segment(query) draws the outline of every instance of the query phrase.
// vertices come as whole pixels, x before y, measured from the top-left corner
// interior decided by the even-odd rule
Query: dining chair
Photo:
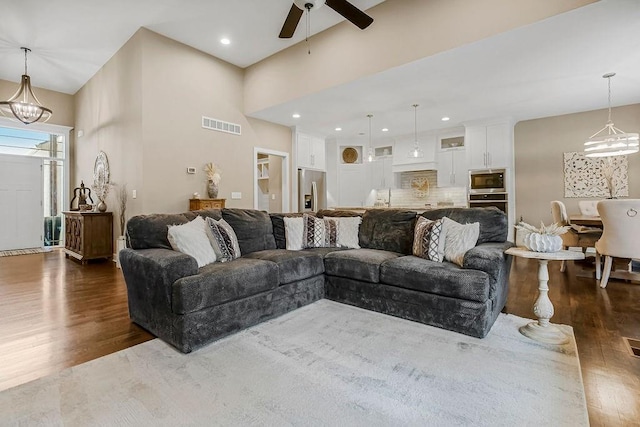
[[[563,249],[567,249],[571,247],[580,247],[585,254],[587,248],[594,247],[596,242],[600,237],[602,233],[602,230],[587,229],[581,228],[582,232],[574,228],[570,228],[567,232],[561,235],[563,243]],[[551,202],[551,209],[554,222],[562,226],[571,225],[567,213],[566,208],[563,202],[557,200]],[[566,261],[561,261],[560,271],[563,272],[566,270]]]
[[[597,205],[599,201],[597,200],[582,200],[578,202],[579,210],[582,216],[598,216]]]
[[[603,233],[601,237],[596,243],[596,277],[600,282],[600,287],[605,289],[610,275],[614,257],[634,259],[640,259],[640,199],[613,199],[600,201],[597,206],[598,211],[603,223]],[[601,275],[600,261],[603,254],[605,256],[604,269]]]

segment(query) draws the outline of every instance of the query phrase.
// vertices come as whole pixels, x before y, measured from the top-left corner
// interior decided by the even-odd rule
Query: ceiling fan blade
[[[361,29],[367,28],[373,21],[371,17],[350,3],[346,0],[326,0],[325,4],[333,9],[345,18]]]
[[[299,8],[293,3],[292,6],[280,32],[279,38],[291,38],[294,34],[298,24],[303,14],[303,10]]]

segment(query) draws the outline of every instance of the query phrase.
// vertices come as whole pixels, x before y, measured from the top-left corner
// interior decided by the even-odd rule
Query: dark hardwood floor
[[[148,340],[153,336],[131,323],[128,317],[125,286],[122,274],[111,262],[95,263],[84,266],[66,259],[60,250],[47,253],[0,258],[0,391]],[[640,425],[640,358],[630,356],[622,337],[640,339],[640,284],[612,279],[606,289],[600,289],[594,279],[577,274],[582,267],[569,263],[566,273],[559,273],[559,262],[550,262],[550,297],[555,307],[554,323],[570,324],[574,328],[581,364],[591,424],[595,426]],[[532,307],[537,295],[537,261],[518,258],[513,263],[510,292],[505,312],[533,319]]]

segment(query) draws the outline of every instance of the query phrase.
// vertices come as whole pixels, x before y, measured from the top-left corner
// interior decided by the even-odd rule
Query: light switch
[[[271,197],[272,200],[276,200],[276,194],[272,194]]]
[[[137,198],[137,190],[133,189],[135,190],[132,190],[132,198],[135,199]]]
[[[242,193],[240,192],[232,192],[231,195],[231,199],[241,199],[242,197]]]

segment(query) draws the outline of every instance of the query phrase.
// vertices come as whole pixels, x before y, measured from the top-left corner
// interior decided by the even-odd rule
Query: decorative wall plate
[[[101,188],[110,183],[110,176],[109,163],[106,154],[101,150],[95,160],[94,169],[94,187]]]
[[[355,148],[351,147],[347,147],[343,149],[342,154],[342,158],[345,164],[346,163],[350,163],[348,164],[354,163],[357,161],[358,157],[358,152]]]
[[[413,194],[415,198],[425,198],[429,195],[430,185],[429,180],[425,177],[416,177],[411,179],[410,183]]]

